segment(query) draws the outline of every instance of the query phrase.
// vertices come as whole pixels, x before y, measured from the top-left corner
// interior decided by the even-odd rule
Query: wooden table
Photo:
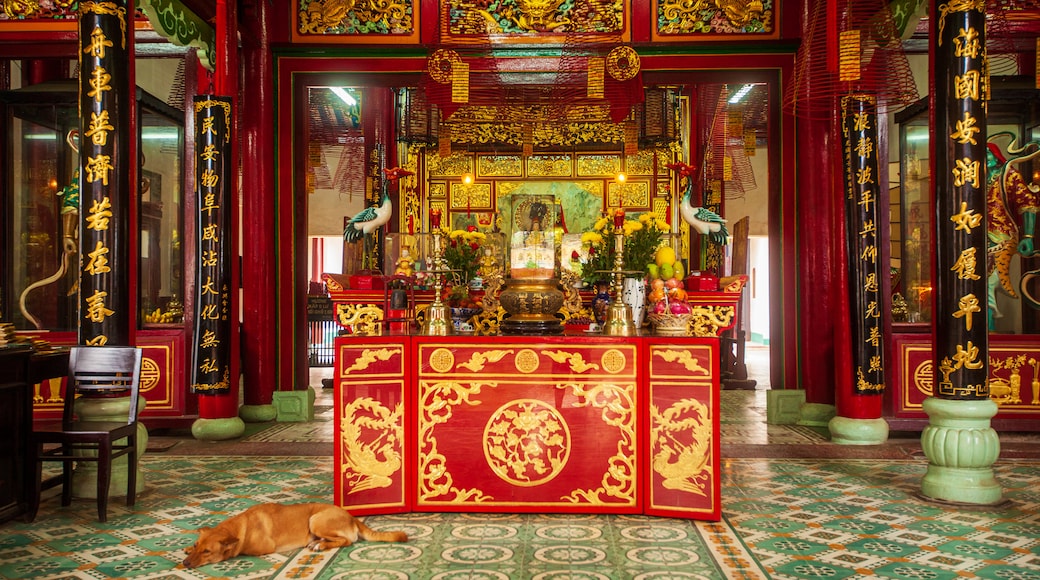
[[[28,494],[33,488],[31,478],[35,472],[28,463],[28,436],[33,426],[32,403],[34,385],[46,379],[66,376],[68,371],[68,351],[37,352],[29,346],[0,347],[0,523],[25,514],[29,501]]]

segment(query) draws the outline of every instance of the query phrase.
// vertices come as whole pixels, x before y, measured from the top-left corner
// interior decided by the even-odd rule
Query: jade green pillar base
[[[839,416],[835,416],[828,423],[832,443],[847,445],[877,445],[885,443],[888,439],[889,429],[888,423],[883,419],[858,419]]]
[[[814,427],[827,427],[830,421],[835,415],[835,406],[830,404],[812,403],[805,403],[800,406],[798,425]]]
[[[792,389],[772,389],[766,391],[767,403],[766,407],[767,415],[767,423],[771,425],[791,425],[796,424],[799,418],[799,409],[805,402],[805,391]]]
[[[990,420],[998,410],[997,404],[990,399],[970,400],[952,400],[929,397],[923,403],[923,408],[929,417],[929,424],[921,434],[922,449],[930,461],[921,485],[921,494],[927,498],[948,502],[978,505],[993,505],[1003,502],[1002,490],[993,473],[992,466],[1000,454],[999,435],[990,427]]]
[[[101,399],[82,397],[75,401],[75,413],[85,421],[117,421],[126,422],[129,410],[129,397]],[[72,488],[72,495],[78,498],[97,499],[97,462],[78,462],[73,473]],[[112,463],[108,497],[123,497],[127,496],[128,474],[128,458],[125,456],[114,459]],[[138,423],[137,432],[137,456],[139,460],[146,450],[148,443],[148,433],[143,424]],[[145,479],[139,463],[135,483],[136,493],[141,494],[145,488]],[[139,410],[143,410],[146,403],[144,397],[138,397]],[[97,456],[93,451],[88,455]],[[126,439],[117,441],[122,444]]]
[[[274,421],[277,416],[277,408],[272,404],[267,405],[244,405],[239,408],[239,417],[247,423],[260,423]]]
[[[245,430],[245,423],[238,417],[231,417],[229,418],[207,419],[200,418],[194,421],[191,428],[192,434],[197,440],[219,441],[237,438],[241,436]]]

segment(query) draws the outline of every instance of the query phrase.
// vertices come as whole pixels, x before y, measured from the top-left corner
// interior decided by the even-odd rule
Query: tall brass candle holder
[[[624,235],[622,226],[624,218],[623,210],[618,210],[614,220],[615,224],[614,231],[615,255],[613,269],[609,271],[612,276],[612,289],[615,297],[609,305],[606,319],[603,326],[603,334],[613,336],[634,336],[637,332],[633,319],[633,313],[631,307],[622,300],[623,277],[627,274],[634,274],[639,272],[623,270]]]
[[[454,328],[450,314],[450,309],[442,300],[444,275],[451,271],[445,263],[443,241],[444,231],[439,228],[439,218],[433,227],[433,267],[430,271],[434,280],[434,300],[427,308],[424,322],[420,333],[429,336],[446,336],[454,333]]]

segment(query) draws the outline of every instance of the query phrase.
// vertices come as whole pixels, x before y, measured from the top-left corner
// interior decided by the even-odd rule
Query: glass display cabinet
[[[893,295],[900,294],[906,302],[905,312],[896,316],[894,322],[927,323],[931,321],[931,256],[930,252],[932,233],[929,170],[929,119],[926,99],[922,99],[895,116],[899,129],[899,153],[900,199],[899,210],[901,247],[892,249],[894,278],[892,291]]]
[[[0,317],[21,330],[76,331],[77,325],[79,195],[78,190],[78,101],[76,80],[51,81],[0,93],[4,179],[2,185],[0,259],[5,284],[0,292]],[[183,251],[180,241],[184,226],[183,183],[183,113],[139,89],[136,95],[138,105],[139,171],[138,212],[139,242],[139,302],[142,314],[139,325],[184,323],[180,302],[183,292]]]
[[[929,168],[929,114],[926,98],[895,115],[899,131],[899,191],[898,196],[899,234],[892,237],[893,302],[897,293],[905,299],[905,311],[901,305],[893,310],[893,323],[919,323],[923,332],[932,320],[931,305],[931,240],[933,233]],[[1040,136],[1036,119],[1040,119],[1035,89],[1023,87],[1021,79],[997,77],[988,107],[987,128],[988,160],[989,164],[988,213],[991,217],[1003,211],[1017,224],[1016,237],[1025,236],[1023,212],[1035,206],[1040,183]],[[1040,311],[1026,306],[1021,296],[1023,274],[1040,268],[1040,259],[1012,252],[1010,267],[1001,285],[996,274],[991,275],[991,295],[990,330],[996,334],[1040,333]],[[994,189],[999,182],[998,170],[1009,185],[1001,189]],[[994,231],[1001,230],[990,221],[990,241],[994,240]],[[1040,287],[1029,291],[1034,296],[1040,296]],[[1007,181],[1010,171],[1020,176]],[[1003,286],[1011,287],[1015,295],[1004,290]],[[1017,186],[1021,193],[1010,191]]]

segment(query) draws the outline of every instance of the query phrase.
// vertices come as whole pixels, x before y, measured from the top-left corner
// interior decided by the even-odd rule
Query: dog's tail
[[[377,531],[370,528],[358,519],[356,522],[358,527],[360,537],[367,541],[388,542],[406,542],[408,538],[407,534],[402,531]]]

